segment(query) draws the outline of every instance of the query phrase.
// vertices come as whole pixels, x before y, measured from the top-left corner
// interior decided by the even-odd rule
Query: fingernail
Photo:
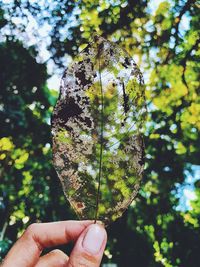
[[[97,224],[93,224],[89,226],[89,230],[87,231],[83,241],[83,245],[84,249],[88,251],[89,253],[94,254],[98,253],[100,250],[102,246],[103,242],[105,238],[105,232],[104,228],[100,226]]]

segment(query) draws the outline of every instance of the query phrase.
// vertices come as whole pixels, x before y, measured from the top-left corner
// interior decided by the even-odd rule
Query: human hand
[[[94,267],[100,266],[107,239],[107,235],[105,229],[101,225],[92,223],[92,221],[60,221],[62,222],[44,223],[38,223],[30,225],[21,237],[10,250],[1,266],[2,267],[55,267],[77,267],[81,266]],[[54,246],[68,243],[75,240],[75,244],[71,254],[69,257],[62,251],[56,249],[45,255],[40,257],[43,249]]]

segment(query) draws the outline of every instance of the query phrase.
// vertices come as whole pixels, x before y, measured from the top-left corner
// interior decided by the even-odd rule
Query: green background
[[[50,117],[59,92],[46,81],[54,74],[60,75],[70,60],[83,48],[94,31],[119,44],[133,56],[144,74],[148,109],[148,116],[145,130],[146,164],[144,179],[138,196],[123,216],[108,228],[109,239],[103,262],[113,262],[122,267],[156,267],[160,266],[171,267],[196,267],[200,266],[200,138],[200,94],[199,77],[200,69],[199,32],[200,6],[197,0],[180,1],[176,0],[166,1],[134,1],[100,0],[64,1],[4,0],[0,2],[0,157],[0,254],[2,258],[28,225],[34,222],[42,222],[77,218],[65,200],[58,178],[52,165]],[[62,248],[68,252],[70,248]],[[33,30],[31,25],[35,25]]]

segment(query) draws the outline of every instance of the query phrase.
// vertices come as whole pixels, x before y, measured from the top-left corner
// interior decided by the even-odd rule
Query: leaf
[[[144,145],[140,130],[143,124],[146,114],[145,95],[142,75],[132,58],[123,49],[101,37],[95,36],[94,40],[82,51],[64,73],[61,84],[59,97],[52,116],[53,155],[54,165],[62,184],[65,195],[80,218],[87,219],[101,220],[107,224],[121,216],[138,192],[140,181],[142,177],[144,164]]]

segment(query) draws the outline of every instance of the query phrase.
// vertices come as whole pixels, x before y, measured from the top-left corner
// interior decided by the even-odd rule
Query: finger
[[[20,239],[16,243],[10,251],[7,256],[2,267],[13,266],[13,262],[15,263],[15,267],[27,267],[36,264],[42,251],[45,247],[49,247],[68,243],[70,241],[76,240],[80,234],[88,225],[92,223],[92,221],[61,221],[63,222],[45,223],[33,224],[29,226]]]
[[[60,267],[67,266],[67,262],[69,257],[63,252],[60,250],[56,249],[45,255],[41,257],[40,258],[38,262],[35,266],[36,267]]]
[[[78,239],[67,263],[67,267],[84,266],[91,267],[95,267],[100,266],[101,261],[106,244],[107,239],[107,235],[105,230],[102,225],[95,224],[91,224],[93,225],[88,226],[82,233]]]

